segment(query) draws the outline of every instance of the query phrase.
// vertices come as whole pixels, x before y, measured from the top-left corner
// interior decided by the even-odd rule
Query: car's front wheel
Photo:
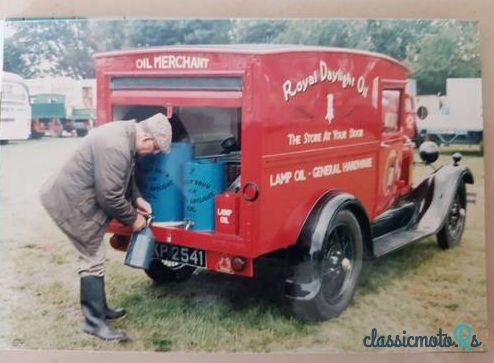
[[[440,248],[445,249],[451,248],[457,245],[461,239],[464,230],[466,217],[466,192],[464,183],[461,183],[457,190],[452,203],[450,207],[444,224],[440,231],[437,234],[437,241]]]

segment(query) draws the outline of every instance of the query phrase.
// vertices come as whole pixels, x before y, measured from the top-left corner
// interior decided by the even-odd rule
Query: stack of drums
[[[191,161],[186,163],[184,169],[184,217],[189,220],[193,221],[192,230],[203,231],[213,231],[215,220],[215,196],[223,192],[225,188],[225,163],[221,161],[203,160],[199,161]]]
[[[138,160],[136,173],[138,185],[143,197],[152,205],[154,222],[180,222],[188,219],[193,222],[191,229],[198,231],[213,231],[215,222],[215,196],[225,191],[225,165],[224,161],[204,160],[193,160],[193,147],[191,143],[178,142],[172,144],[171,153],[145,156]]]
[[[136,173],[138,186],[143,196],[152,206],[154,221],[160,222],[183,221],[184,212],[183,211],[184,200],[183,195],[183,168],[184,164],[192,160],[193,152],[192,143],[178,142],[172,144],[170,154],[162,154],[150,155],[140,158],[137,163],[137,169]]]

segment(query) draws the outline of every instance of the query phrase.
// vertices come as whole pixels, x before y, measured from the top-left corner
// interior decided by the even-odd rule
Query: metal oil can
[[[142,230],[132,233],[130,242],[125,259],[125,265],[132,267],[146,270],[149,269],[151,261],[152,260],[155,248],[155,237],[150,228],[152,217],[148,217],[147,224]]]

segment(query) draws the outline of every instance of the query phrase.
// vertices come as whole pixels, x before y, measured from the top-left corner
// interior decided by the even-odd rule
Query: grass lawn
[[[108,247],[107,290],[111,305],[123,305],[128,311],[127,318],[113,324],[128,333],[132,339],[124,344],[104,343],[80,332],[82,317],[79,310],[76,251],[45,213],[38,200],[37,192],[42,182],[57,169],[81,139],[43,139],[12,143],[1,148],[0,197],[2,260],[0,268],[0,347],[42,349],[139,350],[170,351],[257,351],[268,352],[285,351],[308,352],[335,351],[365,351],[362,341],[374,326],[382,334],[401,334],[404,329],[410,334],[435,335],[440,327],[451,335],[456,324],[468,323],[482,342],[487,340],[484,234],[484,159],[469,149],[465,150],[464,162],[472,169],[476,183],[467,190],[476,193],[476,203],[468,205],[466,230],[460,245],[452,250],[439,250],[433,237],[387,256],[365,263],[353,302],[340,317],[323,323],[305,324],[294,319],[280,300],[283,289],[282,273],[273,260],[261,261],[255,277],[251,279],[206,272],[199,273],[186,283],[155,286],[143,272],[123,266],[124,254]],[[415,172],[417,181],[431,170],[417,165]],[[450,162],[450,148],[441,157],[437,165]]]

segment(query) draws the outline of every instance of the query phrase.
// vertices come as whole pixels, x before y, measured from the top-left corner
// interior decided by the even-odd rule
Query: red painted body
[[[234,46],[230,47],[171,47],[99,54],[95,58],[97,85],[97,125],[114,120],[112,108],[117,105],[198,106],[241,108],[241,172],[242,188],[249,184],[257,187],[258,195],[254,201],[246,200],[241,189],[236,195],[216,196],[217,230],[213,232],[195,232],[181,229],[153,227],[158,241],[207,250],[207,269],[235,273],[228,265],[228,257],[241,256],[247,258],[247,268],[238,274],[253,276],[253,259],[294,244],[311,210],[318,200],[329,191],[338,190],[353,194],[362,204],[371,222],[390,207],[396,198],[410,191],[412,176],[412,144],[409,139],[415,133],[415,117],[410,97],[404,92],[409,71],[395,60],[382,55],[343,49],[311,47],[262,47]],[[110,84],[113,77],[240,77],[242,82],[241,90],[133,89],[112,90]],[[218,224],[220,209],[233,211],[228,224]],[[120,234],[130,234],[129,229],[113,221],[109,231]],[[185,57],[197,57],[196,63]]]

